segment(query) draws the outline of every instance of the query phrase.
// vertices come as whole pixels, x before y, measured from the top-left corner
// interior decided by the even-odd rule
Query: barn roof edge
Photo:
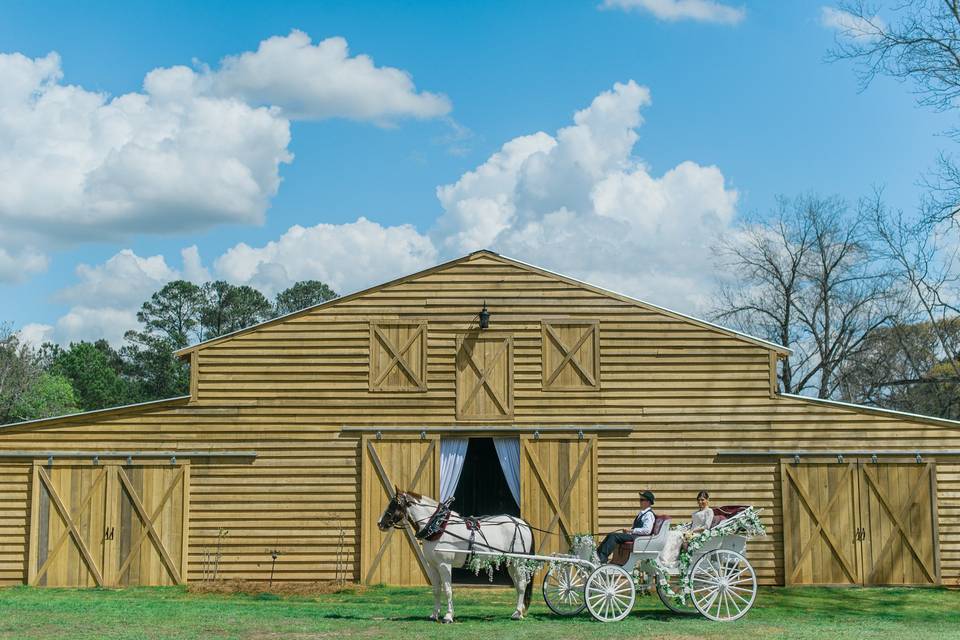
[[[870,406],[829,399],[806,396],[798,394],[780,393],[779,397],[842,408],[861,413],[895,417],[906,418],[916,422],[925,423],[955,428],[960,428],[960,421],[932,416]]]
[[[75,413],[28,420],[0,425],[0,431],[14,428],[35,426],[58,421],[68,421],[93,415],[116,413],[143,408],[151,408],[183,401],[190,401],[191,395],[185,395],[142,402]]]

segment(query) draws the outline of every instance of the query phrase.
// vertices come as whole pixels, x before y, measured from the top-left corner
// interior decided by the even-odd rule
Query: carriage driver
[[[646,490],[640,492],[640,512],[636,517],[631,528],[608,534],[602,542],[598,550],[598,555],[601,563],[607,563],[609,556],[617,545],[623,542],[634,540],[636,537],[650,535],[653,529],[656,516],[652,509],[655,499],[653,492]]]

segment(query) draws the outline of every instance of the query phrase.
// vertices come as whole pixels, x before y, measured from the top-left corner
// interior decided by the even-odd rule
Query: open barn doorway
[[[512,493],[501,464],[493,438],[482,438],[470,438],[467,448],[459,481],[453,494],[455,498],[453,509],[465,516],[506,515],[520,516],[520,509]],[[489,584],[489,578],[485,571],[478,576],[466,569],[453,569],[453,579],[455,583],[466,584]],[[494,574],[493,584],[504,585],[512,584],[504,568]]]

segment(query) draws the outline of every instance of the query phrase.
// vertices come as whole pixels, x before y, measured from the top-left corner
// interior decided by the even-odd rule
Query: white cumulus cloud
[[[132,315],[141,301],[166,280],[182,276],[198,282],[214,277],[257,287],[270,297],[299,280],[318,279],[344,294],[390,280],[483,247],[658,304],[689,312],[703,311],[715,286],[710,246],[732,228],[738,197],[719,168],[686,161],[657,174],[635,152],[643,119],[640,111],[651,102],[650,90],[630,80],[598,95],[588,107],[575,113],[572,124],[553,133],[538,132],[508,140],[485,161],[453,182],[436,188],[443,211],[428,234],[408,225],[386,226],[362,217],[351,223],[291,227],[278,238],[256,247],[241,242],[214,259],[210,268],[205,267],[195,246],[181,251],[182,269],[175,269],[159,256],[144,258],[124,250],[102,265],[77,269],[79,284],[61,295],[76,302],[99,295],[105,311],[100,316],[80,303],[56,323],[57,337],[83,334],[92,339],[99,326],[105,335],[117,335],[114,323],[133,327]],[[130,283],[130,291],[111,289],[114,277]]]
[[[78,282],[58,292],[56,298],[73,306],[52,325],[28,324],[21,331],[63,344],[75,341],[105,338],[115,345],[120,345],[125,331],[138,328],[136,313],[144,301],[170,281],[184,278],[199,284],[210,279],[210,274],[202,264],[197,246],[191,246],[181,250],[182,269],[176,269],[161,255],[143,257],[128,249],[121,250],[101,264],[95,265],[79,264],[75,270]]]
[[[868,38],[876,35],[886,28],[886,23],[878,16],[873,16],[866,18],[854,15],[846,11],[832,7],[825,6],[821,8],[820,20],[822,26],[836,31],[843,36],[853,38]]]
[[[417,91],[408,72],[390,67],[378,67],[365,55],[350,56],[344,38],[330,38],[313,45],[305,32],[294,32],[262,41],[256,51],[225,57],[218,69],[177,66],[154,69],[145,75],[142,90],[114,97],[64,82],[60,56],[55,52],[33,59],[18,53],[0,54],[0,226],[0,282],[15,281],[46,267],[46,253],[60,246],[88,241],[114,240],[141,233],[185,233],[223,224],[260,224],[280,184],[280,165],[291,162],[289,118],[321,119],[339,116],[386,125],[401,117],[426,118],[448,114],[451,103],[442,95]]]
[[[18,250],[12,248],[8,250],[0,245],[0,283],[18,283],[26,280],[32,275],[44,271],[48,264],[48,259],[44,254],[29,248]]]
[[[598,95],[589,107],[574,114],[574,125],[561,129],[553,136],[542,133],[512,139],[480,166],[462,176],[456,183],[438,188],[438,196],[445,210],[433,235],[449,256],[489,247],[509,255],[682,310],[695,310],[705,302],[712,286],[709,247],[714,237],[729,227],[735,213],[738,192],[728,187],[720,169],[686,161],[658,176],[652,174],[645,163],[632,155],[642,118],[639,110],[650,103],[650,90],[631,81]]]
[[[732,25],[740,23],[746,16],[746,8],[733,6],[714,0],[604,0],[602,7],[647,12],[651,14],[660,20],[669,21],[675,21],[688,20]]]
[[[289,117],[296,119],[316,119],[340,117],[362,120],[387,121],[400,117],[430,118],[445,115],[452,109],[446,96],[427,92],[418,92],[409,73],[393,67],[377,67],[368,55],[350,56],[347,41],[341,37],[331,37],[314,44],[306,33],[294,29],[288,36],[275,36],[261,42],[257,51],[224,58],[220,69],[208,77],[216,94],[240,98],[252,104],[276,105]]]
[[[114,98],[63,83],[59,57],[54,53],[32,60],[20,54],[0,55],[0,132],[0,224],[11,238],[28,239],[48,247],[61,243],[120,237],[132,232],[165,232],[198,229],[225,222],[242,223],[259,222],[279,184],[279,164],[289,161],[289,123],[270,109],[252,107],[234,99],[205,97],[189,91],[175,92],[169,88],[173,76],[185,77],[193,71],[173,69],[152,72],[146,79],[144,93],[132,93]]]
[[[436,264],[438,254],[432,242],[410,225],[384,226],[361,217],[351,224],[319,224],[311,227],[293,226],[278,239],[256,248],[241,242],[215,260],[215,270],[218,276],[236,284],[251,284],[271,296],[299,280],[314,279],[323,281],[340,293],[346,293]]]

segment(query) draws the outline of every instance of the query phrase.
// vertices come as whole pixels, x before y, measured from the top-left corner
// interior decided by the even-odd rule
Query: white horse
[[[434,609],[430,619],[448,623],[453,621],[452,569],[464,567],[470,556],[470,540],[473,539],[472,550],[505,553],[533,554],[534,545],[532,531],[529,525],[522,519],[507,515],[479,517],[480,530],[472,533],[458,513],[451,511],[449,520],[441,535],[436,540],[423,540],[422,548],[434,596]],[[415,532],[419,532],[437,511],[438,503],[432,499],[413,492],[402,492],[398,488],[378,522],[378,527],[383,531],[409,523]],[[517,606],[511,617],[515,619],[522,619],[530,604],[533,584],[532,577],[508,564],[508,572],[515,586],[517,594]],[[447,601],[447,611],[441,620],[441,590]]]

